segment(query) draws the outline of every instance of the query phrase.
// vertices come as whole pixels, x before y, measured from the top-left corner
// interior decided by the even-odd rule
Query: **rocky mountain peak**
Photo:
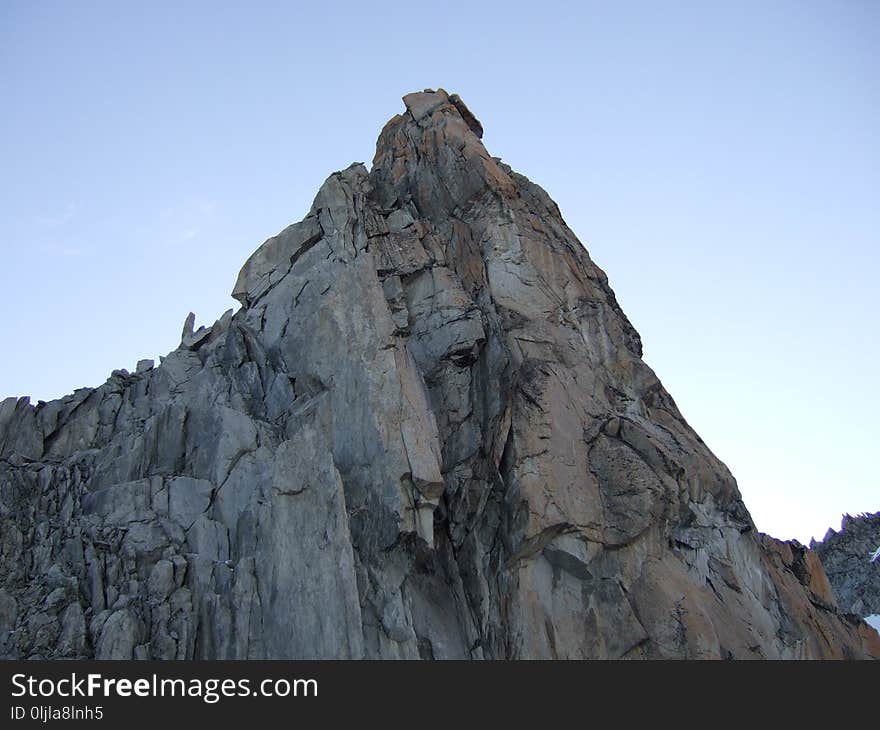
[[[791,658],[880,656],[880,637],[857,617],[839,612],[816,553],[757,533],[732,476],[685,421],[671,397],[642,358],[641,342],[611,288],[545,191],[486,152],[480,123],[457,96],[429,90],[404,96],[405,112],[392,118],[381,131],[371,171],[358,163],[329,176],[306,217],[263,243],[243,265],[231,294],[243,305],[205,328],[186,317],[180,346],[154,366],[114,372],[105,384],[33,407],[25,398],[0,403],[0,653],[8,657],[193,658]]]

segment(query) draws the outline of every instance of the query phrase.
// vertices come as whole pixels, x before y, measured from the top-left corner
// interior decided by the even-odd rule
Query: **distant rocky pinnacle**
[[[485,151],[480,123],[458,97],[428,90],[404,97],[406,109],[382,129],[371,171],[358,163],[327,178],[306,218],[265,242],[245,263],[233,290],[242,308],[199,330],[188,317],[180,346],[156,367],[143,360],[133,374],[116,370],[106,383],[48,403],[9,398],[0,407],[0,656],[35,658],[816,658],[880,656],[880,637],[859,618],[840,612],[815,552],[757,533],[731,474],[694,433],[641,355],[641,342],[607,282],[544,191]]]
[[[810,543],[819,556],[830,582],[839,607],[843,610],[861,616],[880,615],[880,512],[856,516],[844,515],[839,532],[829,529],[821,543]]]

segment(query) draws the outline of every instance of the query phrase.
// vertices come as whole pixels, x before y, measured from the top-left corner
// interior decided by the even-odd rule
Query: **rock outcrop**
[[[758,534],[729,471],[694,433],[641,355],[641,342],[607,282],[544,191],[485,151],[480,123],[458,97],[428,90],[404,97],[406,109],[382,129],[371,171],[358,163],[327,178],[306,218],[263,244],[246,262],[232,291],[242,308],[199,330],[188,316],[180,347],[155,366],[144,360],[133,374],[116,370],[106,383],[48,403],[9,398],[0,405],[0,653],[7,657],[190,658],[799,658],[880,656],[876,634],[856,618],[840,614],[814,552]]]
[[[880,615],[880,512],[855,516],[844,515],[839,533],[830,528],[820,543],[813,542],[810,547],[818,554],[831,585],[839,607],[844,611],[861,616]]]

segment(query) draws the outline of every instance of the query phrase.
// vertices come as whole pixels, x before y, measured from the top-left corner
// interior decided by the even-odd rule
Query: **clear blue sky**
[[[382,12],[367,3],[51,2],[0,2],[0,282],[7,310],[0,320],[0,394],[47,399],[105,380],[112,370],[175,348],[188,310],[207,324],[236,303],[228,296],[241,263],[263,240],[304,215],[324,177],[354,161],[371,161],[378,132],[408,91],[439,86],[460,93],[484,124],[488,149],[546,188],[611,282],[645,344],[645,355],[699,434],[732,469],[760,530],[804,541],[839,523],[840,513],[880,510],[878,467],[878,280],[880,276],[880,3],[869,0],[775,2],[470,2],[385,4]]]

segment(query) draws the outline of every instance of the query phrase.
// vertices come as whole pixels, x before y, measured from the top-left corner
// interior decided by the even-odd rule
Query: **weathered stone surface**
[[[391,119],[381,133],[372,170],[358,163],[327,178],[306,218],[263,244],[245,263],[232,293],[243,307],[196,331],[194,314],[186,318],[180,347],[155,366],[115,372],[106,382],[46,404],[8,397],[0,406],[0,655],[7,657],[194,658],[775,658],[879,656],[880,647],[862,622],[839,612],[821,567],[811,551],[757,534],[731,475],[691,429],[641,356],[641,340],[619,307],[605,275],[592,261],[545,192],[489,154],[480,142],[482,127],[459,98],[430,90],[405,96],[406,112]]]
[[[847,515],[843,517],[840,531],[829,529],[821,542],[811,544],[822,563],[838,605],[842,610],[861,616],[880,615],[880,531],[880,512],[855,516]]]

